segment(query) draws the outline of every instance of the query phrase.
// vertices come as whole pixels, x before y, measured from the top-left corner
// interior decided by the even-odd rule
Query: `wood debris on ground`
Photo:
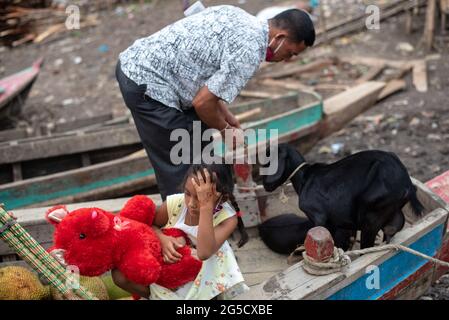
[[[325,57],[317,57],[313,60],[303,59],[280,65],[276,64],[263,68],[247,85],[238,98],[243,101],[247,99],[262,99],[273,98],[292,91],[316,92],[324,98],[327,98],[369,81],[381,81],[386,83],[385,88],[379,94],[378,101],[407,88],[407,84],[404,78],[410,73],[414,87],[418,92],[426,92],[428,87],[427,80],[427,62],[439,58],[438,56],[429,56],[423,59],[409,60],[390,60],[371,57],[351,56],[329,56]]]
[[[360,84],[370,81],[381,81],[386,82],[386,87],[379,93],[378,101],[407,88],[407,84],[404,79],[407,74],[411,73],[415,89],[420,92],[427,92],[428,88],[427,71],[427,61],[440,58],[436,56],[429,56],[423,59],[405,60],[395,60],[356,56],[335,56],[331,53],[323,55],[314,55],[312,59],[308,58],[293,58],[289,63],[279,64],[263,63],[257,75],[249,83],[239,98],[273,98],[277,95],[290,91],[311,91],[319,93],[325,98],[332,96]],[[317,45],[322,44],[360,30],[364,27],[367,13],[365,12],[366,4],[360,3],[357,9],[363,8],[362,12],[354,12],[346,17],[333,21],[327,17],[323,26],[323,20],[318,20],[317,27]],[[409,14],[411,10],[422,6],[426,3],[420,0],[412,1],[397,0],[395,1],[379,1],[378,6],[384,9],[380,19],[386,19],[399,14]],[[324,0],[324,14],[326,14],[326,4],[333,0]]]
[[[74,11],[66,11],[69,5],[76,5],[80,11],[79,22],[79,29],[77,25],[76,30],[88,27],[96,26],[99,22],[96,14],[91,12],[106,8],[110,8],[113,3],[119,2],[119,0],[111,0],[103,1],[97,0],[93,1],[35,0],[0,0],[0,45],[15,47],[29,42],[40,43],[55,34],[70,31],[66,25],[67,20]]]

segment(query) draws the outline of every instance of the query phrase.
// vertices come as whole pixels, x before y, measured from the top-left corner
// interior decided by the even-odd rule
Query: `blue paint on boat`
[[[132,174],[94,182],[67,188],[56,192],[45,193],[40,190],[40,186],[36,185],[31,186],[27,191],[27,196],[14,194],[14,191],[9,191],[0,192],[0,201],[4,203],[8,209],[15,209],[37,203],[43,202],[62,197],[88,192],[97,189],[110,186],[116,184],[123,183],[148,176],[154,175],[154,169],[151,169],[142,171]]]
[[[387,293],[397,285],[406,279],[427,263],[429,261],[406,252],[401,251],[378,266],[379,267],[380,283],[379,289],[367,289],[367,280],[369,285],[372,278],[368,279],[373,276],[373,272],[369,272],[339,291],[327,298],[329,300],[374,300],[378,299]],[[442,223],[413,243],[410,248],[430,256],[434,256],[442,245],[444,230],[444,225]]]

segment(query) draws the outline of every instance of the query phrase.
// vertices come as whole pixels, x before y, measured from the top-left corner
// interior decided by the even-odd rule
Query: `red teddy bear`
[[[131,198],[125,205],[118,216],[97,208],[83,208],[68,212],[65,206],[56,206],[47,211],[46,219],[56,226],[54,237],[54,246],[48,250],[60,249],[64,250],[64,260],[69,265],[74,265],[78,267],[81,275],[90,276],[98,276],[112,269],[118,268],[126,278],[138,284],[147,285],[155,283],[170,289],[174,289],[195,279],[201,268],[202,262],[191,255],[191,248],[187,245],[177,250],[183,257],[179,262],[166,265],[163,261],[161,245],[157,236],[151,227],[155,214],[156,207],[153,201],[145,196],[139,195]],[[176,237],[184,237],[189,245],[189,240],[185,233],[178,229],[163,229],[164,234]]]

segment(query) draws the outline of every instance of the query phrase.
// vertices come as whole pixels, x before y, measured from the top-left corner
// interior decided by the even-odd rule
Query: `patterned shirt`
[[[206,85],[211,93],[230,104],[254,74],[265,57],[268,44],[268,22],[259,20],[242,9],[227,5],[208,8],[198,13],[182,19],[166,27],[152,35],[135,41],[133,45],[120,54],[121,67],[124,74],[139,85],[146,84],[147,88],[146,95],[168,106],[181,110],[192,107],[192,101],[202,86]]]

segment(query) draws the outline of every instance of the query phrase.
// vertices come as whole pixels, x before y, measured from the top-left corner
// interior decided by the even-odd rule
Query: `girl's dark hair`
[[[182,185],[182,189],[186,185],[187,179],[195,175],[195,177],[199,171],[203,175],[203,169],[207,169],[213,181],[216,185],[216,190],[222,194],[224,201],[229,200],[231,204],[238,213],[240,209],[235,198],[233,194],[234,188],[234,182],[232,173],[232,169],[231,165],[223,164],[212,164],[208,165],[204,164],[195,164],[190,167],[185,176]],[[214,172],[217,178],[215,180]]]

